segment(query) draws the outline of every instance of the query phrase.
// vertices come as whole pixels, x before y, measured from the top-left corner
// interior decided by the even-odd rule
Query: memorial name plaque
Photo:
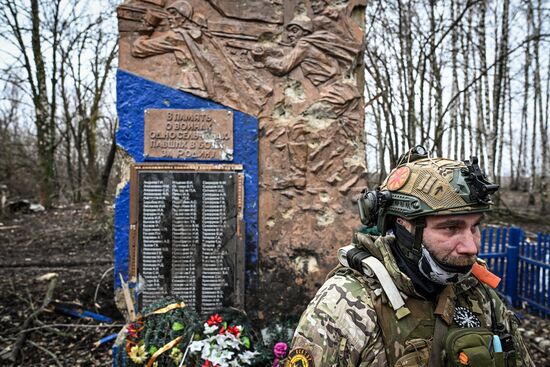
[[[146,109],[144,119],[144,155],[148,157],[211,160],[228,161],[233,159],[233,112],[228,110],[201,110],[169,109]]]
[[[133,166],[131,180],[131,231],[137,232],[130,236],[130,276],[136,276],[144,284],[139,301],[140,307],[144,307],[161,298],[170,295],[182,297],[188,305],[205,315],[223,306],[243,307],[244,298],[244,245],[242,219],[243,178],[242,165],[157,164],[142,164]]]

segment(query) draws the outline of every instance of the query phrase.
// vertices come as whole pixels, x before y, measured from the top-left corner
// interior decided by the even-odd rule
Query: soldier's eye
[[[458,229],[458,227],[456,226],[446,226],[442,228],[447,232],[449,232],[453,233],[457,231]]]

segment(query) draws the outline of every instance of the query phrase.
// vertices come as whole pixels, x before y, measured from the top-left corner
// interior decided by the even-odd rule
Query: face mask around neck
[[[437,284],[446,285],[455,284],[465,279],[470,274],[472,267],[471,265],[463,266],[455,266],[443,264],[434,257],[422,243],[422,250],[420,259],[418,262],[418,267],[423,275],[428,279]]]

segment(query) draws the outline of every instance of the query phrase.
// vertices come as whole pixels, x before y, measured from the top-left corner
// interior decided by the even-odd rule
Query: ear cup
[[[364,191],[361,197],[359,198],[358,203],[360,215],[361,222],[365,225],[370,227],[375,225],[377,220],[378,215],[378,201],[376,197],[376,192],[372,191]]]
[[[360,198],[359,197],[358,203],[361,221],[365,226],[372,227],[377,225],[378,218],[380,209],[388,205],[391,201],[391,193],[388,191],[369,191],[365,190]]]

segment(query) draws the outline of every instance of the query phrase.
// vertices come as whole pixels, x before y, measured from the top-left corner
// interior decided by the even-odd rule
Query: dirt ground
[[[16,366],[107,366],[111,364],[110,348],[113,342],[97,347],[93,346],[96,341],[119,330],[123,320],[114,306],[112,289],[113,239],[112,212],[101,218],[94,218],[85,206],[73,206],[36,213],[16,213],[0,221],[0,365],[10,365],[3,357],[7,357],[21,332],[23,325],[32,312],[41,306],[50,280],[39,278],[47,274],[58,273],[58,283],[53,294],[53,300],[71,308],[88,310],[114,318],[112,324],[89,319],[81,319],[64,315],[49,307],[27,326],[28,338],[21,350],[22,357]],[[519,312],[524,332],[537,366],[550,366],[550,321]],[[503,217],[498,217],[495,221],[504,221]],[[531,229],[540,228],[534,223]]]
[[[13,344],[23,324],[33,310],[41,306],[50,281],[37,279],[45,274],[58,273],[58,282],[53,294],[54,299],[73,309],[81,308],[113,318],[114,324],[105,324],[94,320],[74,318],[48,309],[37,318],[41,321],[29,325],[28,341],[22,349],[20,366],[108,366],[110,362],[110,343],[95,349],[94,343],[104,336],[117,332],[124,321],[114,306],[112,286],[113,244],[112,224],[110,220],[93,218],[88,210],[83,207],[71,207],[30,214],[19,213],[1,222],[0,230],[0,353]],[[94,295],[97,287],[98,293],[94,304]],[[0,358],[0,365],[8,363]],[[56,355],[56,360],[47,351]]]

